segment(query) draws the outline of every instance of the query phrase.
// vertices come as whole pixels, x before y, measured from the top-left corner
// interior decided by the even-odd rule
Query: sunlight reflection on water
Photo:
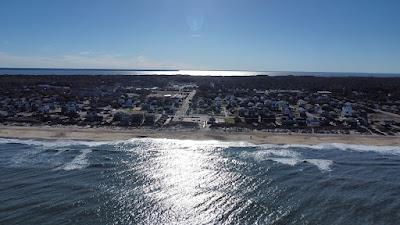
[[[314,145],[256,145],[244,142],[229,142],[152,139],[133,139],[124,141],[104,142],[70,141],[51,141],[0,139],[0,177],[3,182],[0,185],[8,194],[0,195],[0,200],[4,206],[0,205],[0,224],[10,224],[20,221],[39,225],[44,214],[51,225],[61,221],[76,224],[274,224],[331,224],[339,218],[349,224],[372,224],[368,221],[376,221],[380,224],[394,224],[390,221],[398,221],[398,215],[389,213],[398,211],[398,205],[380,204],[380,202],[392,201],[394,196],[398,196],[399,147],[354,146],[334,144]],[[365,210],[365,206],[373,206],[373,210],[380,210],[392,216],[379,217]],[[47,206],[33,209],[29,207],[40,201]],[[6,208],[19,210],[7,211],[7,220],[2,220],[2,214]],[[378,201],[370,198],[371,194],[380,192]],[[355,193],[360,196],[358,202],[348,196]],[[338,204],[352,206],[352,208],[336,208]],[[25,196],[19,201],[14,201],[18,196]],[[63,217],[56,213],[63,211]],[[332,210],[339,214],[331,214]]]
[[[185,141],[178,144],[170,141],[163,141],[158,145],[153,146],[157,156],[151,158],[146,166],[140,168],[138,172],[154,181],[150,187],[145,187],[146,196],[158,203],[159,208],[156,211],[169,211],[165,215],[169,216],[162,222],[172,221],[176,220],[190,224],[197,224],[211,221],[221,214],[220,210],[223,205],[219,208],[214,206],[208,207],[218,201],[225,198],[224,205],[235,205],[234,200],[225,192],[217,188],[226,185],[233,188],[238,180],[239,175],[228,171],[222,167],[225,162],[218,155],[213,153],[215,151],[215,147],[212,143],[204,144],[194,141]]]
[[[256,176],[246,176],[239,171],[249,165],[244,162],[234,158],[227,158],[224,154],[224,150],[231,147],[232,143],[223,143],[215,141],[177,141],[160,139],[149,141],[133,141],[136,150],[131,153],[137,157],[135,161],[127,163],[127,170],[140,174],[144,181],[141,187],[130,190],[126,186],[118,201],[124,204],[123,210],[129,210],[133,213],[145,209],[147,213],[141,214],[140,221],[148,221],[152,223],[173,223],[177,221],[181,224],[214,224],[223,220],[226,223],[230,223],[247,214],[254,208],[262,209],[258,207],[253,198],[244,198],[250,193],[257,192],[261,185],[266,185],[271,181],[266,177],[262,182],[258,182]],[[288,209],[283,208],[268,215],[261,213],[260,220],[273,221],[285,214]],[[272,197],[278,195],[282,190],[272,185],[267,190]],[[145,198],[140,200],[136,199],[132,202],[130,195],[140,192]],[[248,147],[252,144],[237,142],[235,148]],[[146,151],[137,151],[137,149],[146,149]],[[268,172],[268,167],[264,170]]]

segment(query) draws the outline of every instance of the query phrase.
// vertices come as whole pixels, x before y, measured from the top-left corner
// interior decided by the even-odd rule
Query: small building
[[[225,117],[224,119],[226,124],[230,124],[231,125],[235,124],[235,117]]]
[[[320,122],[318,118],[316,117],[308,117],[306,120],[307,126],[310,127],[318,127],[320,126]]]
[[[48,114],[50,110],[50,108],[49,104],[44,104],[40,106],[38,110],[39,110],[40,113],[44,114]]]
[[[120,112],[115,113],[113,119],[115,121],[119,123],[119,125],[124,126],[139,126],[143,125],[144,121],[144,113],[130,112],[122,111],[118,111]]]
[[[276,118],[275,114],[271,113],[269,114],[265,114],[261,115],[261,119],[260,119],[261,121],[260,122],[265,124],[274,123],[276,122]]]
[[[98,122],[102,121],[103,117],[99,115],[98,114],[95,110],[92,110],[88,112],[85,118],[86,118],[86,121],[91,122]]]
[[[7,113],[9,112],[0,110],[0,120],[3,119],[7,118],[9,114]]]
[[[62,113],[65,115],[74,116],[78,116],[78,107],[76,103],[74,102],[68,102],[67,104],[62,107]]]
[[[210,117],[207,122],[207,124],[212,125],[214,125],[216,123],[216,119],[214,117]]]
[[[322,91],[317,91],[317,94],[322,95],[330,95],[333,93],[331,91],[321,90]]]
[[[155,115],[153,114],[145,114],[144,116],[144,120],[143,125],[146,126],[153,126],[155,123]]]
[[[289,127],[293,126],[295,123],[295,119],[294,121],[291,117],[284,115],[280,117],[280,123],[282,126]]]
[[[351,117],[353,113],[352,104],[348,102],[346,102],[342,108],[342,112],[341,113],[342,117]]]
[[[321,114],[323,113],[323,109],[322,108],[319,104],[315,104],[314,107],[314,112],[320,115]]]
[[[304,106],[308,103],[307,102],[301,99],[300,98],[297,102],[297,106],[300,107],[306,107]]]
[[[298,127],[303,127],[307,126],[307,123],[305,118],[301,117],[297,117],[296,119],[295,117],[295,121]]]

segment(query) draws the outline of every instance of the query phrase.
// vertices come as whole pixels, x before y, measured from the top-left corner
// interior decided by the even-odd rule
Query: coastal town
[[[217,130],[227,132],[239,132],[253,130],[275,133],[291,133],[356,134],[382,136],[400,136],[400,91],[392,86],[399,84],[399,79],[371,78],[320,78],[307,77],[302,79],[290,77],[223,77],[218,79],[214,77],[162,76],[22,76],[0,76],[0,123],[5,126],[67,126],[90,127],[110,127],[125,129],[139,129],[143,128],[159,130],[178,129],[201,130]]]

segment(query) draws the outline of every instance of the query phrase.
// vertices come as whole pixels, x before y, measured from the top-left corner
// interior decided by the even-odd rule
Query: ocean
[[[14,139],[0,139],[0,224],[206,224],[386,224],[400,224],[400,147],[385,147],[333,144],[309,145],[256,145],[244,142],[196,141],[184,140],[149,139],[144,138],[110,142],[22,140]]]
[[[304,72],[282,71],[248,71],[226,70],[138,70],[116,69],[65,69],[43,68],[0,68],[0,75],[179,75],[202,76],[260,76],[264,75],[273,76],[285,76],[289,75],[298,76],[310,76],[333,77],[345,77],[349,76],[356,77],[400,77],[400,74],[388,73],[370,73],[338,72]]]

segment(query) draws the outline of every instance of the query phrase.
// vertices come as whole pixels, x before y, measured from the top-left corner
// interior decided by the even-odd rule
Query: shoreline
[[[135,138],[177,139],[180,140],[212,140],[232,142],[247,142],[255,144],[297,144],[314,145],[326,143],[335,143],[359,145],[390,146],[400,146],[400,136],[374,136],[347,134],[348,135],[328,134],[308,134],[286,133],[271,133],[260,131],[230,132],[218,131],[168,130],[140,129],[128,129],[103,127],[99,128],[89,128],[69,126],[62,126],[58,127],[50,126],[10,126],[0,125],[0,138],[34,139],[55,140],[74,140],[97,141],[108,141],[125,140]]]

